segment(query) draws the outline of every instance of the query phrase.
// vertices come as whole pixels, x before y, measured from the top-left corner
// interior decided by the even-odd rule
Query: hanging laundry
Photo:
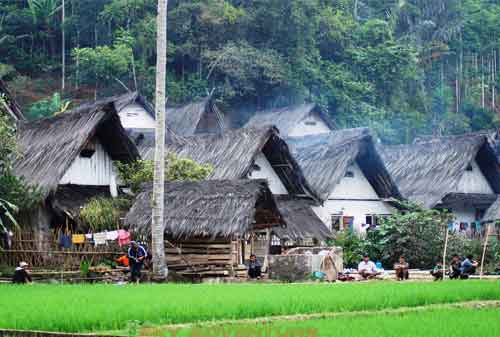
[[[116,231],[107,231],[106,234],[106,240],[109,241],[114,241],[118,239],[118,231],[114,230]]]
[[[124,246],[129,244],[131,240],[131,236],[129,232],[125,230],[121,229],[119,230],[118,231],[118,242],[120,247]]]
[[[85,235],[83,234],[73,234],[72,237],[72,243],[75,244],[84,244],[85,242]]]
[[[106,244],[106,232],[103,232],[99,233],[94,233],[93,237],[94,239],[94,244],[97,245]]]
[[[85,238],[90,241],[92,241],[93,237],[93,234],[91,233],[87,233],[89,234],[85,234]]]

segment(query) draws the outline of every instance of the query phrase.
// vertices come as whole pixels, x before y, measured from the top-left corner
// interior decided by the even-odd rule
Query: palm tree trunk
[[[61,89],[62,95],[64,95],[65,87],[65,59],[65,8],[65,0],[62,0],[62,20],[61,24],[62,32],[62,70],[61,85]]]
[[[152,224],[152,238],[153,272],[156,278],[166,278],[168,273],[168,269],[166,264],[164,242],[164,192],[165,162],[164,158],[165,144],[165,114],[166,92],[167,26],[167,10],[168,0],[158,0],[157,35],[157,54],[156,77],[155,109],[156,117],[155,147],[154,170],[153,195]]]

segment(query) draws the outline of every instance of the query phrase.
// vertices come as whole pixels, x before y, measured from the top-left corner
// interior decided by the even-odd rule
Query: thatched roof
[[[110,190],[109,186],[93,186],[71,185],[59,185],[55,193],[50,201],[53,209],[55,211],[62,215],[67,215],[76,220],[79,216],[82,207],[86,205],[92,198],[101,197],[106,197],[111,198]]]
[[[26,119],[20,107],[9,90],[4,81],[0,80],[0,98],[3,98],[4,101],[1,107],[4,108],[11,118],[15,120],[26,120]]]
[[[375,147],[372,135],[367,127],[334,131],[324,134],[299,137],[290,137],[286,139],[294,156],[302,169],[307,181],[322,201],[327,200],[337,184],[341,181],[350,165],[354,163],[358,164],[365,175],[380,197],[385,198],[400,197],[399,192],[383,163]]]
[[[460,192],[457,187],[468,165],[475,159],[480,167],[482,172],[496,193],[500,193],[500,175],[496,168],[497,162],[495,154],[484,135],[467,135],[459,137],[453,137],[431,138],[427,141],[420,140],[417,144],[381,147],[381,153],[387,167],[403,196],[426,207],[432,208],[438,204],[447,194]]]
[[[154,107],[141,95],[137,91],[133,92],[129,92],[121,95],[117,95],[100,99],[95,101],[90,101],[86,103],[82,104],[75,108],[70,111],[76,113],[87,112],[101,108],[106,105],[112,104],[117,113],[127,106],[133,103],[138,103],[154,118],[155,114]]]
[[[165,184],[165,196],[164,221],[166,234],[176,238],[201,237],[230,237],[234,235],[242,235],[259,225],[272,226],[279,226],[283,224],[272,195],[264,180],[208,180],[199,182],[170,182]],[[152,186],[148,185],[137,197],[132,207],[126,216],[125,223],[135,230],[144,233],[150,233],[152,214]]]
[[[28,184],[37,186],[47,193],[55,191],[62,177],[88,141],[93,137],[97,137],[112,159],[122,161],[135,160],[139,155],[135,146],[129,139],[112,104],[99,107],[69,112],[53,117],[41,119],[35,121],[18,123],[18,150],[20,154],[14,164],[14,174],[23,177]]]
[[[276,228],[272,230],[276,235],[282,239],[289,239],[293,241],[301,241],[307,239],[315,239],[320,242],[332,237],[332,233],[322,221],[321,221],[311,208],[316,204],[310,200],[302,198],[297,198],[286,196],[276,196],[276,201],[280,212],[286,224],[286,228]]]
[[[298,165],[290,153],[287,145],[280,136],[276,128],[270,126],[258,128],[245,128],[227,131],[221,134],[202,134],[166,142],[166,151],[174,153],[182,158],[189,158],[201,164],[210,164],[215,169],[209,179],[240,179],[247,178],[253,167],[254,162],[258,154],[263,152],[280,179],[291,194],[314,195],[306,182]],[[153,159],[154,147],[140,146],[141,154],[146,159]]]
[[[296,105],[282,108],[259,111],[246,123],[246,127],[258,127],[264,125],[274,125],[279,129],[281,134],[285,136],[289,135],[292,129],[298,125],[303,120],[311,115],[316,113],[332,130],[336,128],[328,116],[322,112],[322,111],[316,104],[306,103],[304,104]]]
[[[183,136],[191,136],[197,133],[218,133],[224,131],[224,123],[222,115],[213,101],[211,96],[202,99],[185,105],[174,107],[168,107],[166,113],[166,123],[169,129],[178,135]]]
[[[500,196],[497,196],[497,198],[495,202],[488,208],[482,220],[484,222],[495,222],[500,220]]]

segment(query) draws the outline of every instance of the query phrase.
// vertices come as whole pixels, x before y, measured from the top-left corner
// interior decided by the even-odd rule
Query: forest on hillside
[[[371,126],[387,143],[409,142],[418,134],[455,134],[497,127],[500,101],[498,97],[500,58],[500,0],[170,0],[168,16],[168,65],[167,94],[170,103],[183,103],[213,92],[223,109],[242,119],[256,109],[284,106],[306,100],[318,103],[339,127]],[[138,89],[152,101],[154,91],[155,57],[156,0],[0,0],[0,78],[5,79],[30,118],[37,118],[70,108],[83,100],[102,97]]]

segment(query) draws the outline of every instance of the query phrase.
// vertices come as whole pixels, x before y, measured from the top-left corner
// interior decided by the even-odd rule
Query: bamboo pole
[[[446,258],[447,248],[449,236],[449,231],[447,225],[446,227],[445,242],[444,247],[442,265],[442,277],[443,281],[445,279],[446,271]]]
[[[490,232],[490,225],[486,225],[485,241],[484,243],[483,250],[482,254],[481,261],[480,273],[479,278],[482,279],[483,275],[484,262],[489,238]]]

